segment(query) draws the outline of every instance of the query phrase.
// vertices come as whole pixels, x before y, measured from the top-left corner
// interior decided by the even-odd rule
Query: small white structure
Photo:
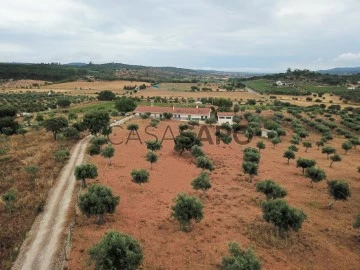
[[[283,86],[283,85],[282,81],[276,81],[276,85],[279,86]]]
[[[272,130],[264,129],[265,128],[261,129],[261,137],[268,138],[268,132],[269,132]]]
[[[234,114],[233,112],[219,112],[217,113],[218,119],[218,124],[220,124],[220,125],[224,123],[227,123],[231,125],[233,124],[233,120]]]

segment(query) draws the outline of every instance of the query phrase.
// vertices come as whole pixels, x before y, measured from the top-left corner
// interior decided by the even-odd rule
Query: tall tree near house
[[[97,167],[93,164],[88,163],[86,164],[82,164],[75,167],[75,172],[74,172],[76,180],[81,180],[82,182],[82,187],[85,188],[86,186],[86,179],[93,179],[97,177],[98,175]]]

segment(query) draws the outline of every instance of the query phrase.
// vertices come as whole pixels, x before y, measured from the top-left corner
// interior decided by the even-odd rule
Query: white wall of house
[[[227,123],[231,125],[233,124],[233,116],[218,116],[218,124],[220,125],[224,123]]]

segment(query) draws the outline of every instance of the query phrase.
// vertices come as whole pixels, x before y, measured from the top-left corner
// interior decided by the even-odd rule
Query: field
[[[54,143],[52,135],[44,130],[30,130],[25,136],[17,135],[12,136],[7,139],[0,142],[1,153],[0,154],[0,190],[1,194],[11,189],[15,191],[17,200],[11,214],[7,213],[0,200],[0,237],[1,241],[0,248],[0,269],[9,269],[13,260],[15,259],[22,243],[36,216],[43,210],[48,192],[55,182],[64,162],[56,162],[54,154],[61,149],[70,149],[74,142],[72,141],[61,141]],[[39,169],[34,175],[34,187],[30,182],[32,175],[26,172],[26,168],[30,166],[34,166]]]
[[[287,135],[275,148],[265,139],[266,149],[262,150],[259,175],[254,177],[254,183],[247,182],[248,176],[243,174],[241,167],[244,146],[256,146],[257,137],[249,145],[241,146],[233,142],[229,145],[204,143],[203,149],[213,162],[216,168],[211,174],[212,187],[205,196],[192,190],[190,182],[202,171],[195,166],[193,157],[187,152],[181,156],[173,150],[173,144],[169,130],[165,137],[171,140],[164,140],[163,147],[159,152],[159,160],[150,171],[150,163],[145,161],[146,147],[137,140],[130,140],[127,144],[117,145],[113,165],[109,166],[107,161],[100,156],[88,157],[89,161],[97,165],[99,169],[99,175],[95,182],[111,187],[115,195],[120,195],[121,199],[115,213],[107,216],[105,225],[96,225],[94,219],[78,215],[73,238],[72,249],[68,262],[68,269],[93,269],[86,251],[111,229],[130,234],[139,240],[144,250],[145,258],[142,269],[218,269],[222,256],[227,255],[227,242],[236,241],[246,248],[252,246],[259,257],[264,269],[357,269],[360,262],[360,239],[359,232],[352,228],[354,216],[360,209],[360,183],[356,168],[360,163],[360,149],[353,149],[345,156],[340,146],[344,139],[337,136],[331,143],[341,154],[343,161],[329,168],[329,161],[315,146],[307,151],[301,146],[297,156],[315,159],[320,167],[325,170],[328,180],[345,179],[350,183],[352,196],[347,202],[337,202],[332,210],[325,207],[329,202],[325,180],[311,188],[309,179],[305,178],[293,159],[288,166],[281,154],[287,149],[292,133],[290,126],[284,125]],[[255,192],[255,183],[265,179],[273,179],[288,191],[286,199],[292,206],[302,209],[308,217],[299,233],[292,232],[287,239],[277,238],[273,227],[262,220],[261,201],[265,199],[263,194]],[[178,223],[170,217],[172,200],[180,192],[186,192],[201,197],[205,205],[204,218],[200,223],[194,224],[192,231],[187,233],[180,231]],[[147,168],[150,173],[150,182],[141,187],[131,182],[130,171],[135,168]],[[161,139],[168,125],[176,137],[179,121],[162,121],[157,129],[147,130]],[[150,120],[133,120],[140,125],[139,135],[142,142],[152,137],[144,131]],[[129,133],[120,129],[113,132],[113,140],[126,139]],[[311,132],[309,140],[314,142],[320,138],[319,134]],[[210,128],[210,134],[215,141],[215,128]],[[262,115],[272,115],[269,110]]]

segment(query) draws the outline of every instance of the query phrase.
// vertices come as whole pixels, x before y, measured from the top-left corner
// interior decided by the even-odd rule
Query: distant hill
[[[77,62],[74,62],[70,63],[64,65],[66,66],[76,66],[74,67],[79,66],[84,66],[89,65],[87,63]]]
[[[360,67],[337,67],[339,68],[335,68],[326,70],[320,70],[317,72],[324,74],[341,75],[348,75],[359,74],[360,72]]]

